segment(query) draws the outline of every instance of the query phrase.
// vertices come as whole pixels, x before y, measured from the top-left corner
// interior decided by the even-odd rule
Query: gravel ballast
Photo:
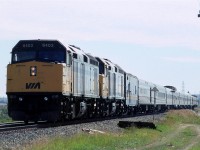
[[[25,129],[13,131],[5,132],[0,133],[0,150],[4,150],[4,149],[8,150],[17,149],[22,149],[25,147],[29,147],[33,142],[54,137],[61,137],[66,136],[68,137],[82,132],[82,129],[91,129],[98,130],[110,133],[119,133],[123,131],[124,129],[118,127],[119,120],[120,121],[136,121],[149,122],[153,122],[153,115],[149,115],[145,116],[141,116],[129,118],[124,118],[116,119],[101,121],[86,123],[74,125],[70,125],[58,127],[48,128],[41,128]],[[165,119],[165,114],[161,113],[163,114],[156,114],[155,117],[155,122]]]

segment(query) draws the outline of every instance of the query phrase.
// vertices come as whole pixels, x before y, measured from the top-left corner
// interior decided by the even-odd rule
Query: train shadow
[[[157,129],[155,124],[152,122],[139,122],[141,121],[137,122],[125,121],[119,121],[118,126],[121,128],[126,128],[135,127],[140,129],[141,128],[147,128],[156,130]]]

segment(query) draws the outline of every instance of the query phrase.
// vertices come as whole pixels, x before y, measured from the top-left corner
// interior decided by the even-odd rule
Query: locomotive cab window
[[[106,65],[105,67],[105,76],[109,75],[108,74],[108,70]]]
[[[65,59],[65,52],[62,50],[54,50],[56,51],[52,50],[42,50],[38,52],[38,60],[50,62],[51,62],[65,63],[66,62]]]
[[[32,51],[34,50],[30,51],[18,50],[16,52],[15,50],[12,54],[12,62],[20,62],[24,61],[31,60],[35,59],[36,55],[36,51]]]
[[[115,72],[117,72],[117,68],[115,66]]]
[[[72,58],[71,54],[67,53],[67,62],[66,60],[67,64],[68,65],[70,66],[72,62]]]
[[[110,67],[109,65],[108,70],[111,70],[111,66]]]
[[[88,63],[86,62],[88,62],[88,58],[84,55],[83,54],[84,60],[84,62]]]
[[[16,50],[12,52],[12,63],[22,62],[29,61],[33,61],[35,60],[40,61],[51,62],[64,63],[66,62],[65,57],[66,59],[65,55],[65,51],[63,50],[47,50],[43,49],[45,50]]]

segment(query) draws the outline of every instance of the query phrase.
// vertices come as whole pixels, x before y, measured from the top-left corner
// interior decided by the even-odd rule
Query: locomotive
[[[21,40],[13,47],[11,55],[11,62],[7,67],[7,83],[8,113],[13,120],[19,120],[27,123],[30,121],[56,121],[96,117],[117,116],[134,114],[138,112],[151,112],[154,108],[158,111],[162,111],[173,108],[195,108],[198,104],[197,98],[189,94],[184,94],[176,91],[175,87],[167,86],[161,86],[142,80],[135,76],[125,71],[118,65],[108,59],[96,57],[86,53],[81,49],[73,45],[66,46],[57,40]]]

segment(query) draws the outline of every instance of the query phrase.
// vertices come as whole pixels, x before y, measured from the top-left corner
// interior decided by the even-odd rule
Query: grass
[[[170,111],[167,116],[165,120],[157,124],[157,130],[132,128],[126,129],[123,133],[117,134],[112,133],[104,135],[98,134],[91,135],[84,133],[76,135],[70,138],[68,137],[59,137],[51,139],[43,140],[36,142],[32,147],[27,149],[36,150],[115,150],[134,149],[144,147],[149,144],[154,143],[160,140],[170,134],[176,131],[177,127],[181,124],[200,124],[200,118],[196,116],[193,112],[184,110],[178,111]],[[188,145],[193,138],[197,136],[197,135],[194,129],[190,127],[187,127],[178,134],[170,139],[166,139],[169,141],[167,143],[153,146],[145,149],[159,150],[162,149],[162,150],[175,149],[181,149]],[[196,150],[198,148],[198,144],[197,146]]]
[[[37,150],[103,150],[101,149],[110,150],[117,150],[124,149],[128,147],[131,148],[135,148],[139,146],[144,145],[157,139],[159,135],[159,131],[155,131],[148,129],[141,129],[141,130],[134,128],[125,131],[125,133],[121,134],[109,134],[105,135],[95,134],[96,135],[81,134],[74,136],[71,138],[57,138],[53,139],[46,143],[42,143],[38,144],[41,146],[37,147],[37,146],[32,148],[32,149]]]
[[[189,127],[185,129],[181,132],[181,133],[174,137],[170,140],[170,145],[174,145],[172,146],[177,149],[182,149],[188,145],[189,145],[189,144],[193,138],[197,136],[196,131],[190,127]]]
[[[191,148],[191,150],[200,150],[200,145],[199,141],[196,145]]]
[[[12,120],[8,115],[7,106],[0,106],[0,123],[11,122]]]
[[[171,121],[172,123],[176,123],[191,124],[196,124],[200,125],[200,117],[195,114],[194,112],[186,110],[181,110],[179,111],[173,110],[169,112],[167,116],[167,119]]]
[[[167,143],[162,143],[155,146],[153,146],[150,148],[147,149],[150,150],[165,150],[178,149],[182,149],[189,145],[194,137],[197,137],[196,131],[191,127],[187,127],[189,128],[186,128],[182,131],[170,139],[166,139],[167,141]]]

